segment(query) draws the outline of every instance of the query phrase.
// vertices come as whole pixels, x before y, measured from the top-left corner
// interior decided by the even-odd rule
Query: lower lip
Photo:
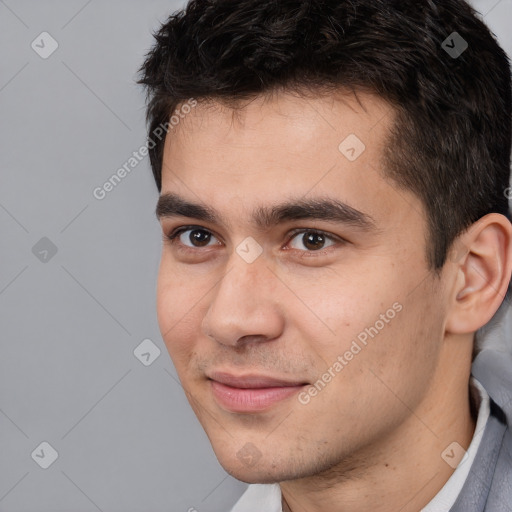
[[[244,389],[231,387],[212,380],[211,385],[214,397],[221,407],[232,412],[254,412],[263,411],[269,408],[273,405],[295,394],[305,386],[302,385],[277,387]]]

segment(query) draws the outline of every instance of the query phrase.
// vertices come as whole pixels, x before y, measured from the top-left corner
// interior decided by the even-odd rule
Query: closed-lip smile
[[[261,412],[295,394],[308,383],[303,381],[291,381],[279,378],[255,374],[249,374],[238,376],[225,372],[213,372],[207,375],[214,399],[220,407],[230,412],[246,413],[255,412]]]

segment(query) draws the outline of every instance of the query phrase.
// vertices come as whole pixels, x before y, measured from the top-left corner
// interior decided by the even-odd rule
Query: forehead
[[[212,99],[202,100],[185,115],[181,115],[178,124],[172,127],[166,138],[166,150],[173,142],[201,145],[203,150],[209,150],[208,146],[213,145],[215,150],[220,147],[230,145],[233,153],[241,144],[252,145],[253,149],[267,149],[277,154],[295,149],[295,155],[302,157],[314,154],[321,147],[330,150],[339,150],[338,145],[347,135],[355,135],[369,148],[387,133],[394,119],[394,109],[390,104],[373,94],[341,90],[334,93],[323,93],[317,96],[301,96],[297,93],[282,91],[257,96],[249,100],[239,100],[233,107]],[[358,156],[347,154],[351,159]]]
[[[304,97],[283,92],[266,97],[258,96],[236,110],[217,102],[200,103],[181,119],[179,125],[168,133],[165,143],[162,171],[162,194],[175,193],[193,203],[210,204],[216,210],[224,209],[254,211],[258,208],[282,203],[283,197],[307,198],[328,197],[340,201],[374,218],[388,217],[410,208],[411,203],[415,203],[419,212],[422,208],[416,197],[404,191],[399,191],[384,175],[382,156],[388,134],[394,120],[394,111],[388,103],[374,95],[359,92],[355,94],[346,92],[316,97]]]

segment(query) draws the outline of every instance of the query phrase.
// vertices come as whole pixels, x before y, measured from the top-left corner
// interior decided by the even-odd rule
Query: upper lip
[[[255,374],[248,374],[240,376],[235,376],[231,374],[223,372],[213,372],[207,376],[208,378],[231,387],[246,389],[253,389],[275,387],[289,387],[303,385],[307,383],[303,381],[289,381],[284,379]]]

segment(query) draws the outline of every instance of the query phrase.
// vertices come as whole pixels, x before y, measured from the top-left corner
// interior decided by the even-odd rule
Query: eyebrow
[[[331,221],[356,227],[365,231],[376,229],[376,223],[371,216],[352,207],[341,201],[332,198],[318,197],[320,198],[289,200],[283,203],[271,206],[261,206],[255,209],[252,216],[252,221],[259,230],[264,230],[283,223],[295,220],[318,220]],[[159,197],[155,212],[158,219],[180,216],[192,218],[209,223],[226,225],[221,215],[207,205],[200,203],[193,203],[173,193],[164,193]]]

